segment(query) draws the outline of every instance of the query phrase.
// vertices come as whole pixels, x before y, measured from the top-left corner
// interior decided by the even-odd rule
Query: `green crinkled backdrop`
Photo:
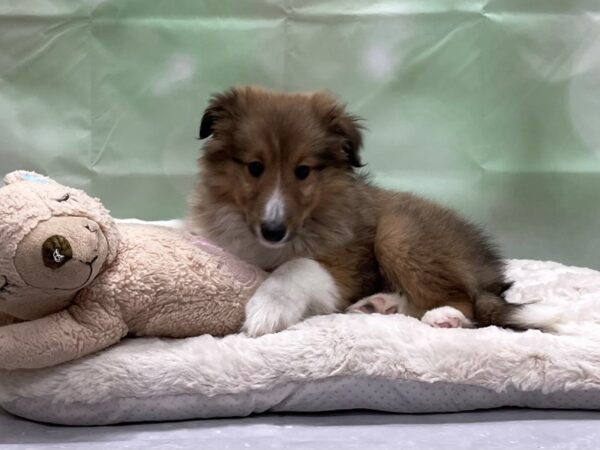
[[[183,216],[186,196],[193,181],[198,150],[197,127],[209,94],[235,84],[256,83],[274,88],[297,90],[328,88],[348,102],[351,109],[368,120],[365,157],[377,181],[391,187],[416,191],[454,207],[488,227],[510,257],[549,259],[600,268],[600,2],[596,0],[468,0],[344,1],[206,0],[153,1],[143,0],[1,0],[0,5],[0,172],[24,168],[41,171],[100,196],[117,217],[156,219]]]

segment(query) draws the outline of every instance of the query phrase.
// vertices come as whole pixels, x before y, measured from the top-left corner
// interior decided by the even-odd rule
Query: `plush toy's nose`
[[[47,239],[42,246],[42,256],[45,266],[54,269],[58,269],[68,262],[73,256],[72,248],[69,242],[65,237],[58,235],[54,235]]]

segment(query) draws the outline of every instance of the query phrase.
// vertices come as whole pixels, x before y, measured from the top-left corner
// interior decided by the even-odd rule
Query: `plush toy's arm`
[[[0,328],[0,369],[28,369],[46,367],[69,361],[112,345],[126,335],[127,327],[123,321],[118,306],[101,304],[89,301],[72,305],[69,309],[36,320],[12,324]]]

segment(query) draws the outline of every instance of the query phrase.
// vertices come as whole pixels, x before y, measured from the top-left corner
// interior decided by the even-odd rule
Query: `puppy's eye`
[[[64,195],[57,199],[55,200],[58,202],[64,202],[69,200],[70,199],[70,195],[69,193],[65,193]]]
[[[257,178],[261,176],[264,171],[264,166],[261,162],[257,161],[253,161],[248,164],[248,170],[249,172],[252,176]]]
[[[299,165],[295,170],[295,175],[299,180],[303,180],[307,178],[309,175],[311,170],[309,166],[305,165]]]

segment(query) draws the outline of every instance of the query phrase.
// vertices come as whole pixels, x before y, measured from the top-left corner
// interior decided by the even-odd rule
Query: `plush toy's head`
[[[32,320],[63,309],[70,303],[78,291],[92,282],[105,266],[115,258],[119,241],[118,231],[109,213],[98,200],[90,197],[82,191],[63,186],[49,178],[30,172],[18,171],[5,176],[5,185],[0,190],[0,311],[22,320]]]

